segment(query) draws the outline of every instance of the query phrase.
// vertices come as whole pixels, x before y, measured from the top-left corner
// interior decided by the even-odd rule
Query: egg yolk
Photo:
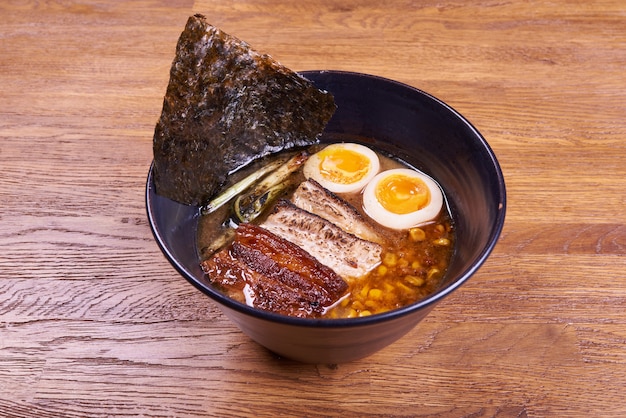
[[[339,148],[330,150],[325,149],[319,152],[320,161],[319,168],[321,175],[333,183],[344,184],[349,184],[357,182],[366,176],[370,168],[371,164],[370,160],[363,154],[348,149]]]
[[[401,175],[389,175],[377,184],[375,192],[376,198],[383,207],[390,212],[397,214],[405,214],[417,211],[428,205],[430,198],[430,192],[428,187],[425,182],[418,178]]]

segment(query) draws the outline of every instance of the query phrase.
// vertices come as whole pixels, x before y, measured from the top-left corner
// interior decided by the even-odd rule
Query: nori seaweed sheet
[[[336,108],[332,95],[318,89],[309,81],[275,61],[269,55],[257,53],[246,43],[208,24],[204,16],[197,14],[189,18],[178,41],[161,115],[155,129],[153,146],[154,156],[153,167],[156,193],[184,204],[204,205],[226,181],[229,174],[254,160],[282,150],[316,143]]]

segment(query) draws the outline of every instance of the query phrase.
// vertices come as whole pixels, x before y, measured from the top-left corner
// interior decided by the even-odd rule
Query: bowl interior
[[[195,247],[198,207],[182,205],[155,194],[151,169],[147,180],[146,199],[149,220],[158,244],[172,265],[196,287],[228,308],[258,317],[288,323],[315,326],[345,326],[382,320],[423,308],[439,300],[467,280],[482,264],[495,246],[504,222],[505,206],[505,184],[499,165],[491,149],[479,132],[457,112],[431,95],[406,85],[378,77],[354,73],[331,71],[312,71],[301,73],[319,88],[333,92],[337,106],[337,111],[327,126],[321,141],[353,140],[371,144],[382,151],[392,154],[435,178],[444,190],[456,229],[456,248],[449,269],[439,290],[430,296],[407,307],[370,317],[345,320],[311,320],[274,315],[237,303],[212,288],[199,266],[197,251]]]

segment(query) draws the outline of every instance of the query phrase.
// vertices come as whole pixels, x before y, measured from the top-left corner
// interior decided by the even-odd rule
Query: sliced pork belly
[[[211,281],[220,285],[227,290],[233,290],[241,299],[242,291],[248,305],[274,312],[297,317],[318,317],[345,294],[347,285],[340,276],[328,267],[323,265],[302,249],[262,228],[251,224],[242,224],[237,228],[235,240],[232,244],[201,264],[203,269]]]
[[[321,217],[338,226],[344,230],[365,240],[381,243],[382,238],[354,207],[328,190],[323,187],[314,180],[310,179],[301,183],[294,193],[291,201],[298,207]]]
[[[381,246],[377,243],[365,240],[345,231],[341,228],[321,217],[298,207],[289,201],[283,200],[278,202],[274,210],[262,225],[266,229],[302,248],[323,264],[329,267],[342,277],[347,278],[361,277],[374,268],[380,263]]]

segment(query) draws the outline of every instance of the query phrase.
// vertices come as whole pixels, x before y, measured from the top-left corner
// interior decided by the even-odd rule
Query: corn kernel
[[[408,276],[405,276],[405,281],[410,284],[414,286],[419,287],[423,285],[424,283],[424,279],[420,277],[410,275],[406,275]]]
[[[434,246],[435,245],[442,246],[449,246],[450,244],[450,240],[446,238],[440,238],[433,241]]]
[[[383,258],[383,264],[388,267],[392,267],[396,265],[397,261],[397,257],[396,254],[392,253],[386,253],[384,257]]]
[[[434,276],[439,274],[440,272],[441,271],[437,268],[432,268],[428,271],[427,276],[427,278],[430,279],[432,279]]]
[[[368,294],[369,290],[369,286],[364,286],[359,293],[361,297],[362,298],[366,298]]]
[[[414,242],[418,242],[423,241],[426,237],[425,231],[420,228],[416,227],[409,229],[409,235],[410,239]]]
[[[369,316],[372,314],[369,310],[363,310],[365,311],[361,311],[359,314],[360,317]]]
[[[383,276],[387,274],[388,270],[388,267],[382,264],[380,266],[379,264],[377,271],[379,276]]]
[[[364,305],[359,301],[354,301],[351,306],[352,306],[353,309],[358,311],[364,309]]]
[[[414,269],[419,269],[421,266],[420,262],[416,260],[412,262],[411,267]]]
[[[365,307],[369,308],[370,309],[376,309],[377,305],[378,307],[378,302],[377,302],[373,300],[367,300],[365,303]]]
[[[413,290],[401,282],[397,282],[396,285],[399,290],[405,293],[411,294],[412,292],[413,294]]]
[[[382,291],[380,289],[374,288],[372,289],[370,289],[368,293],[368,297],[371,299],[375,299],[376,300],[380,299],[382,295]]]
[[[347,315],[348,318],[354,318],[358,316],[358,314],[356,310],[352,309],[351,308]]]

